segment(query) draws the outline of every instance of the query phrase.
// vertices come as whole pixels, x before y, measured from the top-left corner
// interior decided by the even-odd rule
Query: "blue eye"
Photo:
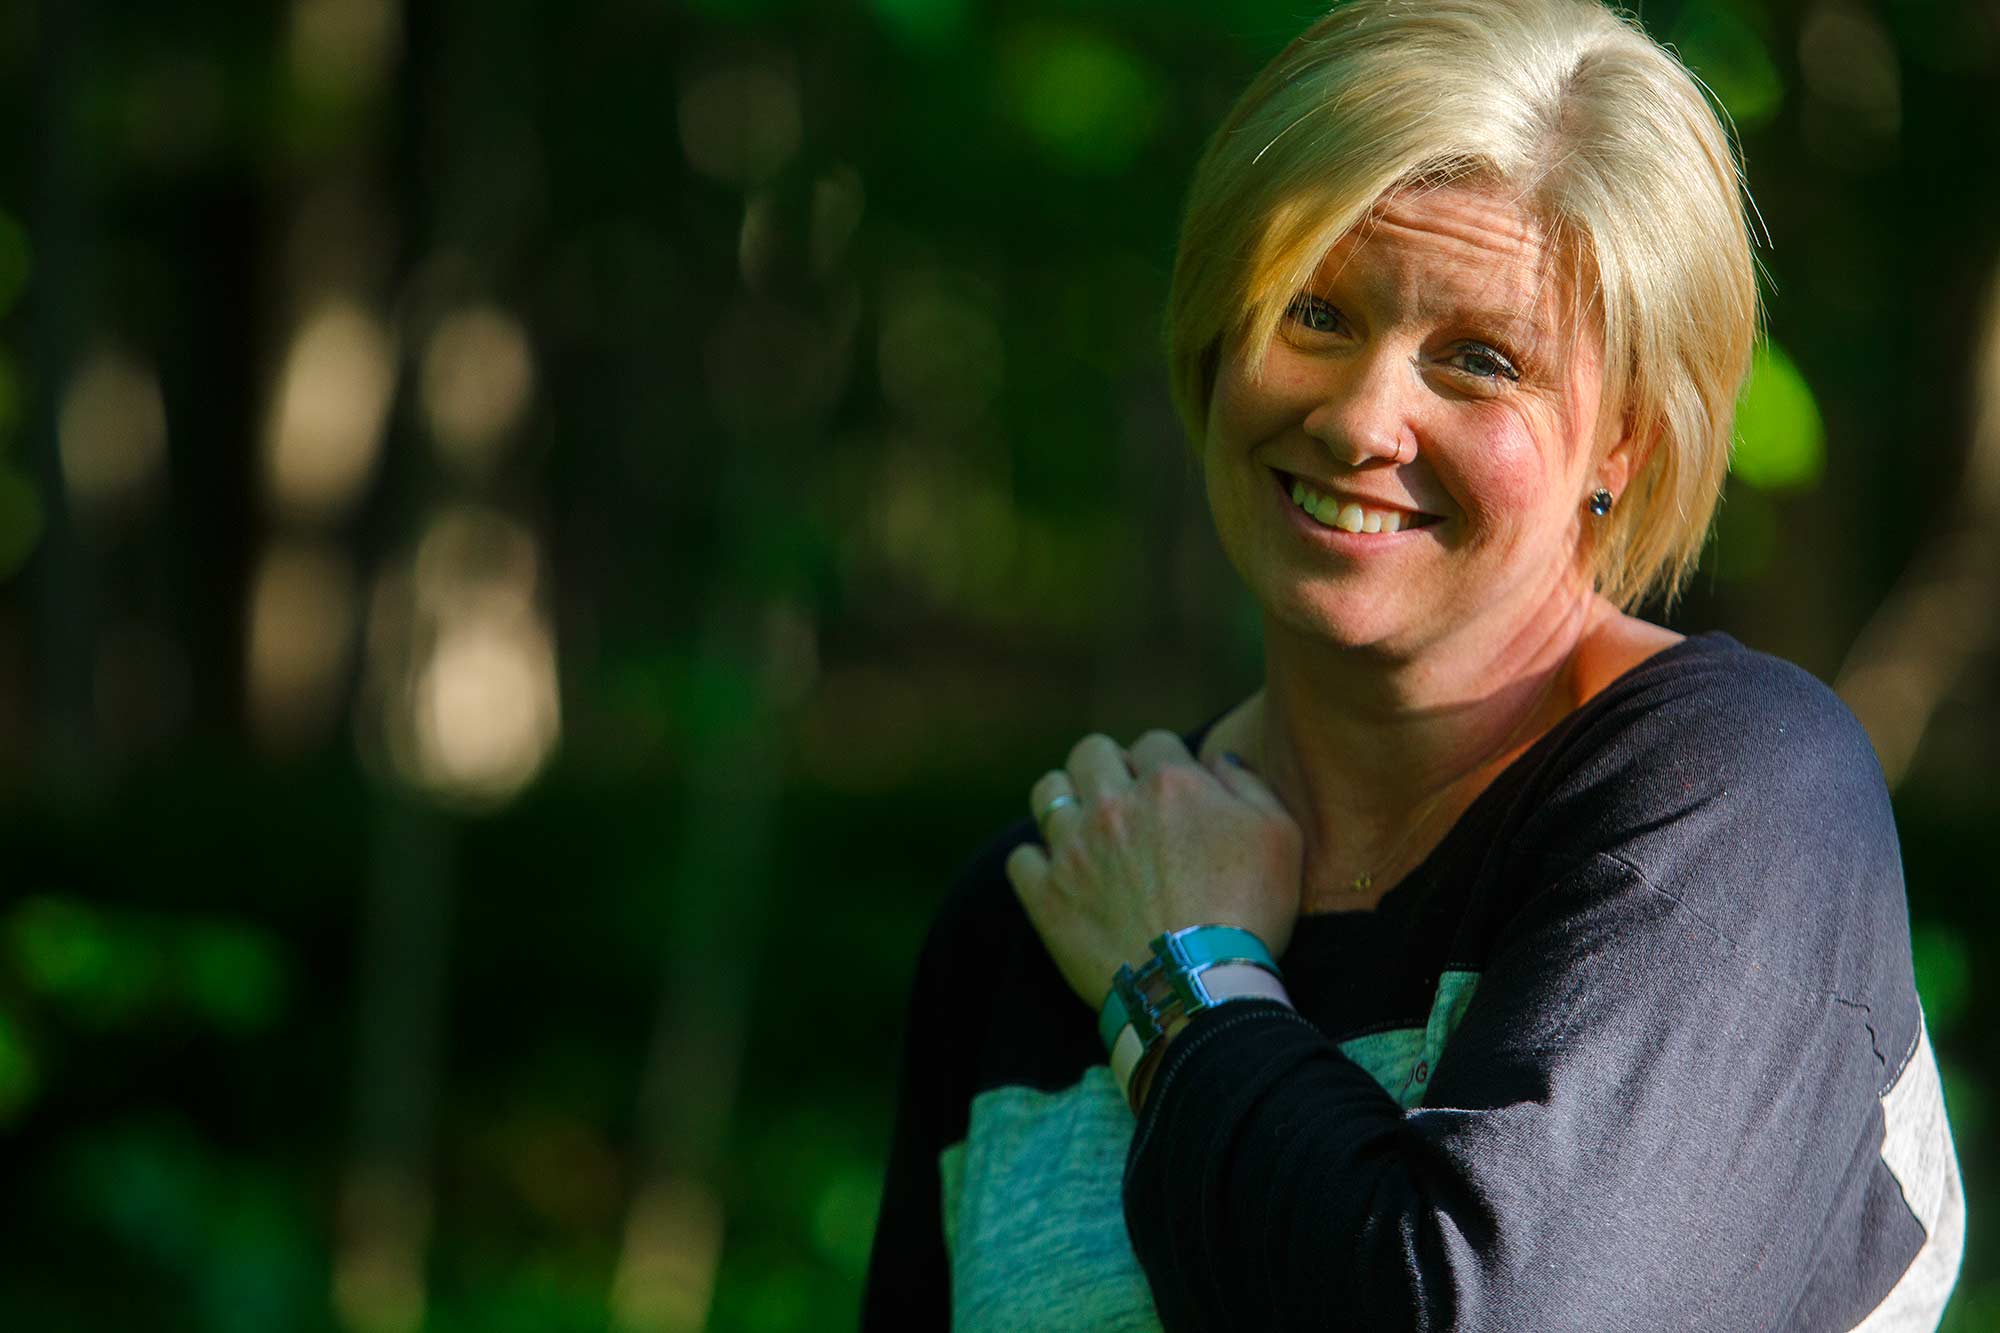
[[[1464,348],[1455,354],[1461,370],[1480,378],[1504,378],[1511,381],[1519,381],[1519,372],[1505,357],[1490,347],[1476,344]]]
[[[1293,300],[1286,312],[1286,317],[1309,331],[1319,333],[1332,333],[1338,330],[1340,323],[1340,314],[1332,305],[1317,296],[1301,295]]]

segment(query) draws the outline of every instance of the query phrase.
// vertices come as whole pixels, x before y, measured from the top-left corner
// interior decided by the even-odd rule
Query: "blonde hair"
[[[1166,328],[1174,407],[1199,450],[1220,355],[1240,335],[1258,372],[1273,332],[1330,248],[1393,189],[1476,179],[1511,191],[1573,262],[1572,302],[1603,334],[1604,402],[1648,448],[1610,517],[1587,524],[1589,565],[1601,592],[1627,610],[1656,590],[1672,597],[1696,564],[1726,475],[1736,399],[1747,374],[1760,315],[1748,200],[1735,147],[1692,75],[1631,19],[1590,0],[1345,0],[1299,36],[1256,77],[1211,139],[1193,177],[1176,258]]]

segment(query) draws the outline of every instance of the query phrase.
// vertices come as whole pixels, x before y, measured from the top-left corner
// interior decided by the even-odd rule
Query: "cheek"
[[[1254,387],[1232,363],[1218,374],[1209,410],[1206,453],[1211,455],[1259,438],[1262,420],[1268,413]]]
[[[1240,450],[1278,436],[1300,423],[1323,390],[1309,366],[1297,364],[1297,357],[1287,357],[1284,346],[1274,343],[1267,353],[1262,375],[1253,378],[1243,357],[1226,357],[1217,373],[1209,408],[1206,443]]]
[[[1457,475],[1446,482],[1456,493],[1476,527],[1496,536],[1542,525],[1560,483],[1554,459],[1539,435],[1510,413],[1486,422],[1469,432],[1463,450],[1457,452]]]

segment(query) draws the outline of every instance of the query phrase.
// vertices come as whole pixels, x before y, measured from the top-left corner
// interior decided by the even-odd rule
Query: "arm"
[[[1526,910],[1487,973],[1420,1110],[1406,1114],[1303,1020],[1268,1005],[1202,1015],[1170,1050],[1136,1132],[1125,1185],[1128,1225],[1166,1327],[1569,1328],[1761,1328],[1781,1325],[1809,1271],[1814,1241],[1845,1186],[1856,1146],[1873,1127],[1881,1062],[1861,1014],[1762,973],[1756,956],[1618,859],[1600,855],[1575,868]]]
[[[1523,896],[1507,914],[1465,1018],[1446,1047],[1420,1108],[1405,1113],[1304,1021],[1268,1005],[1200,1016],[1170,1049],[1138,1123],[1124,1183],[1128,1225],[1167,1327],[1656,1329],[1846,1328],[1860,1320],[1923,1238],[1881,1162],[1884,1092],[1902,1070],[1918,1034],[1899,857],[1886,791],[1865,736],[1828,693],[1797,671],[1773,665],[1634,698],[1605,736],[1578,735],[1500,851]]]

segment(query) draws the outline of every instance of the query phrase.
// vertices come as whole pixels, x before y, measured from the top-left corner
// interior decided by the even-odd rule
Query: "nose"
[[[1357,358],[1330,367],[1323,397],[1302,422],[1306,432],[1324,444],[1335,459],[1350,468],[1359,468],[1374,462],[1400,463],[1416,457],[1416,434],[1411,418],[1410,391],[1416,387],[1410,366],[1394,355],[1378,354]]]

